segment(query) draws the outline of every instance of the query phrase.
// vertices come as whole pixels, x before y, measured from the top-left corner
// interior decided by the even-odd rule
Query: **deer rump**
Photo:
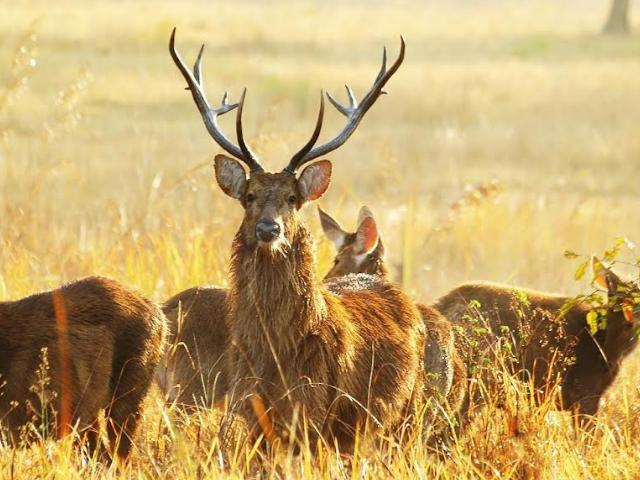
[[[122,457],[127,457],[140,412],[141,403],[148,390],[161,355],[165,333],[165,317],[157,306],[112,280],[99,277],[90,277],[64,286],[56,290],[38,294],[19,300],[0,304],[0,375],[3,385],[0,397],[0,415],[14,442],[18,441],[21,427],[30,422],[40,424],[52,434],[55,427],[60,432],[75,426],[79,432],[88,431],[90,449],[96,448],[99,411],[104,410],[112,448],[118,442],[117,453]],[[54,308],[54,295],[61,299],[66,316]],[[44,348],[48,362],[48,370],[41,367]],[[68,405],[69,418],[62,418],[64,404]],[[61,322],[67,323],[67,336],[60,328]]]
[[[170,337],[169,346],[156,373],[156,382],[168,401],[187,408],[198,407],[212,407],[223,399],[228,393],[231,380],[228,366],[229,344],[230,336],[225,314],[228,289],[210,286],[191,288],[177,294],[165,302],[162,307],[169,323]]]

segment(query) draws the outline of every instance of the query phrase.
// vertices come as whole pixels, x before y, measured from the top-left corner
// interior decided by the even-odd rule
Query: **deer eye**
[[[255,194],[254,194],[250,192],[248,194],[247,192],[245,199],[247,203],[252,203],[256,198]]]
[[[294,195],[290,195],[287,200],[290,205],[292,205],[296,204],[297,200],[297,197]]]

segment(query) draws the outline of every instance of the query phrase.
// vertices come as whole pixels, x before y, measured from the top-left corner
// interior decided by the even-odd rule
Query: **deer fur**
[[[70,427],[77,426],[79,432],[86,433],[90,451],[95,450],[99,442],[98,415],[104,409],[108,435],[112,451],[122,458],[127,457],[141,412],[142,402],[153,379],[154,370],[161,358],[165,333],[165,318],[159,308],[148,300],[110,279],[99,277],[91,277],[61,286],[55,290],[37,294],[15,301],[0,302],[0,396],[0,417],[14,443],[18,441],[20,428],[31,421],[44,422],[39,416],[44,408],[50,407],[61,413],[62,387],[65,383],[70,386]],[[39,397],[32,387],[38,383],[36,371],[39,367],[43,348],[47,349],[50,384],[48,388],[56,395],[51,405],[41,405]],[[68,336],[61,340],[57,333],[57,321],[68,325]],[[58,319],[54,307],[54,297],[59,299],[66,314],[58,312]],[[48,426],[58,423],[59,432],[63,419],[59,414]],[[62,358],[63,345],[68,345],[68,358]],[[61,367],[66,361],[70,371],[66,374]]]
[[[201,406],[210,407],[221,401],[228,392],[230,381],[224,358],[228,353],[229,335],[224,313],[228,289],[210,286],[190,288],[172,297],[163,304],[163,310],[168,319],[173,339],[157,373],[158,384],[169,400],[185,407]],[[421,312],[427,328],[427,345],[425,350],[426,369],[429,373],[429,385],[434,387],[433,391],[440,399],[445,398],[451,389],[453,381],[452,361],[457,357],[454,352],[453,339],[448,323],[430,307],[418,304],[417,308]],[[366,258],[362,265],[356,265],[353,259],[357,233],[348,234],[336,256],[336,265],[340,261],[341,270],[325,276],[325,281],[336,290],[342,283],[335,279],[353,273],[362,273],[386,277],[387,271],[384,260],[384,251],[374,223],[368,233],[375,244],[375,251]],[[374,219],[369,210],[363,207],[360,222],[368,216]],[[323,227],[327,218],[334,222],[329,216],[320,210],[324,216]],[[354,280],[351,276],[346,284],[351,284]],[[332,230],[324,229],[327,234]]]
[[[169,345],[156,374],[157,383],[169,401],[185,407],[212,407],[222,400],[229,390],[230,380],[227,365],[230,338],[225,317],[227,289],[211,286],[190,288],[172,297],[163,304],[162,308],[169,322],[170,338]]]
[[[469,328],[468,318],[482,318],[491,332],[484,341],[486,347],[495,343],[495,339],[509,340],[514,350],[513,361],[508,366],[512,372],[533,385],[542,399],[548,392],[548,388],[556,384],[561,386],[559,408],[569,410],[575,415],[594,416],[597,412],[601,398],[618,374],[621,361],[637,346],[636,317],[621,308],[620,289],[629,292],[639,292],[636,285],[622,280],[609,268],[599,266],[596,273],[596,283],[605,287],[608,295],[606,328],[591,334],[587,322],[587,315],[594,307],[583,302],[573,304],[562,316],[561,311],[566,303],[572,301],[571,297],[522,289],[512,286],[489,283],[471,283],[460,286],[438,300],[434,306],[463,331]],[[581,416],[582,422],[590,419]]]

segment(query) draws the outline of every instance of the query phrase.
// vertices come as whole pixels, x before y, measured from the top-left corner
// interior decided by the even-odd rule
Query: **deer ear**
[[[223,191],[232,198],[239,199],[242,197],[246,189],[247,179],[245,171],[239,162],[224,155],[220,154],[215,156],[214,165],[216,179],[218,184]]]
[[[328,238],[335,246],[337,250],[340,250],[344,244],[348,233],[343,230],[337,221],[325,212],[318,206],[318,211],[322,228],[325,234]]]
[[[618,290],[618,286],[622,283],[621,279],[609,268],[602,263],[595,255],[592,259],[593,283],[602,290],[611,295],[615,294]]]
[[[357,224],[360,225],[364,219],[368,217],[373,218],[375,218],[374,217],[370,209],[365,205],[366,206],[362,206],[360,210],[358,215]]]
[[[376,222],[372,217],[366,217],[360,224],[356,233],[356,237],[355,250],[359,255],[364,254],[369,254],[374,251],[377,246],[379,238]]]
[[[303,170],[298,180],[298,186],[302,202],[306,202],[315,200],[321,197],[326,191],[329,185],[331,176],[332,168],[331,162],[327,160],[323,160],[310,165]]]

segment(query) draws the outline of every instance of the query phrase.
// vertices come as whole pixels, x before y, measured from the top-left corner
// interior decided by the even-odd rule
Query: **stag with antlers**
[[[220,154],[215,157],[215,176],[220,187],[229,196],[239,201],[244,210],[244,217],[232,243],[229,292],[226,303],[226,316],[234,353],[230,363],[236,399],[245,418],[254,426],[258,420],[250,398],[259,398],[265,405],[276,435],[281,439],[300,441],[299,429],[290,427],[295,424],[303,425],[312,445],[318,437],[334,442],[344,451],[350,449],[357,429],[368,435],[379,428],[388,430],[400,424],[412,407],[414,389],[421,387],[420,358],[424,340],[424,324],[413,302],[395,285],[373,276],[354,276],[354,281],[335,292],[323,285],[315,270],[314,249],[310,233],[300,219],[299,212],[304,205],[321,197],[329,186],[332,166],[327,159],[307,165],[298,176],[301,167],[341,146],[351,136],[366,113],[383,92],[383,88],[403,62],[405,48],[403,39],[398,59],[387,69],[385,52],[382,67],[371,89],[358,104],[349,88],[349,105],[344,107],[327,94],[329,100],[348,119],[345,127],[330,141],[316,146],[323,122],[324,99],[321,95],[319,115],[311,138],[291,159],[281,172],[266,173],[255,155],[245,142],[242,127],[242,114],[246,90],[238,103],[230,104],[225,93],[220,107],[212,108],[207,101],[202,86],[200,65],[202,48],[191,73],[175,50],[175,29],[170,38],[170,53],[185,80],[211,137],[232,157]],[[217,122],[218,116],[236,109],[237,146],[223,134]]]

